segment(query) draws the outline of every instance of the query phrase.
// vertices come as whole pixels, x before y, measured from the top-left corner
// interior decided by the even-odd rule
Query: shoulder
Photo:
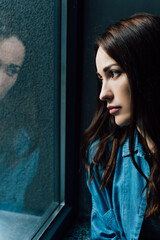
[[[36,144],[34,142],[34,134],[31,128],[27,126],[25,127],[14,128],[12,127],[8,128],[3,134],[3,139],[1,143],[3,151],[6,152],[10,153],[15,155],[15,157],[22,157],[32,152],[32,148],[33,149],[37,148],[37,146],[32,146]]]
[[[13,139],[13,145],[15,152],[20,154],[21,155],[22,155],[28,152],[31,146],[31,135],[30,137],[28,130],[24,128],[21,128],[19,129],[15,132],[12,141]]]
[[[98,139],[94,141],[91,145],[89,149],[89,156],[93,154],[95,155],[97,151],[99,142],[99,139]]]
[[[89,149],[88,156],[88,163],[91,164],[92,160],[94,157],[99,147],[100,139],[98,139],[94,141],[91,145]],[[113,140],[114,139],[110,138],[107,145],[105,153],[105,155],[108,155],[110,152],[112,145]]]

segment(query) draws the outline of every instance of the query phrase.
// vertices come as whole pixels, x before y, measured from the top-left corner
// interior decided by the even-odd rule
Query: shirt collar
[[[145,151],[144,153],[141,143],[139,142],[138,135],[138,131],[136,128],[134,135],[134,152],[136,155],[141,157],[145,155]],[[129,146],[129,136],[125,141],[122,146],[122,157],[124,157],[131,156]]]

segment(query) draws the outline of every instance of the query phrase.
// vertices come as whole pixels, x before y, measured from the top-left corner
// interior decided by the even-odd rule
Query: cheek
[[[129,104],[131,100],[131,94],[130,87],[127,85],[123,87],[122,92],[122,96],[125,102],[126,101],[127,101],[126,104]]]
[[[126,88],[125,91],[125,100],[124,98],[125,109],[128,114],[131,114],[131,93],[129,88]]]
[[[17,75],[16,75],[8,81],[8,90],[14,85],[17,79]]]
[[[17,76],[15,76],[15,77],[7,79],[6,77],[5,80],[6,81],[1,81],[0,84],[0,99],[3,99],[6,95],[8,92],[12,87],[15,83],[17,79]]]
[[[4,82],[3,80],[3,83],[1,83],[1,87],[0,92],[2,92],[7,93],[14,85],[17,79],[17,76],[13,76],[15,77],[10,78],[12,77],[6,77]]]
[[[18,75],[15,75],[12,80],[12,84],[14,85],[17,79]]]
[[[130,111],[131,105],[131,95],[130,86],[129,88],[128,84],[122,84],[121,87],[120,85],[118,89],[117,87],[117,91],[115,93],[115,98],[117,95],[117,102],[115,103],[122,105],[124,110],[126,111]]]

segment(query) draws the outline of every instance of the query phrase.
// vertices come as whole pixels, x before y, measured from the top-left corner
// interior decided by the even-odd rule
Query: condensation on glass
[[[53,0],[46,0],[42,1],[36,0],[29,1],[5,0],[1,0],[0,3],[0,240],[13,240],[32,239],[36,233],[54,211],[60,203],[60,164],[59,143],[60,119],[59,115],[60,103],[59,97],[60,75],[60,23],[59,19],[60,15],[59,1]]]

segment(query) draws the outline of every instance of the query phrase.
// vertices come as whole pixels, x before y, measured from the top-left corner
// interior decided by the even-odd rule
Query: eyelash
[[[7,74],[9,77],[13,77],[16,73],[17,75],[19,71],[17,69],[13,68],[7,68]]]
[[[109,70],[108,74],[109,72],[109,77],[110,75],[113,79],[117,79],[121,74],[121,71],[119,70]]]
[[[111,79],[115,80],[120,76],[122,72],[119,70],[110,70],[107,72],[108,78],[113,78]],[[101,75],[99,73],[97,76],[99,81],[102,83],[103,81],[103,79]]]

